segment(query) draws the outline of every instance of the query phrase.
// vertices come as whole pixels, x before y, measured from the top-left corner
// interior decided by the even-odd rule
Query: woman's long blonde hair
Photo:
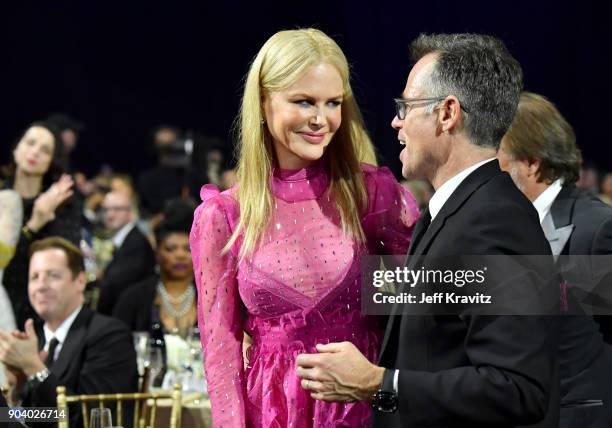
[[[238,138],[237,198],[240,206],[240,221],[223,251],[228,251],[242,233],[243,238],[240,250],[240,258],[252,254],[271,219],[273,202],[270,186],[274,157],[272,138],[264,122],[263,99],[265,94],[285,89],[296,81],[311,67],[320,63],[327,63],[335,67],[343,80],[343,100],[341,108],[341,124],[323,156],[324,163],[330,174],[330,191],[338,208],[344,233],[363,243],[365,238],[359,218],[367,207],[367,194],[360,162],[376,164],[374,148],[365,128],[362,116],[354,98],[349,79],[349,65],[341,49],[330,37],[317,29],[300,29],[279,32],[270,37],[260,50],[252,63],[246,79],[240,113],[236,123]]]

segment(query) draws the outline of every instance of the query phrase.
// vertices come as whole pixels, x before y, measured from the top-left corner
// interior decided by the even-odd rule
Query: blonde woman
[[[296,375],[295,357],[303,352],[316,352],[315,344],[347,340],[355,344],[371,361],[377,360],[381,337],[380,323],[360,313],[360,261],[365,254],[406,254],[417,213],[416,201],[397,183],[388,169],[374,167],[374,151],[350,87],[348,62],[336,43],[319,30],[305,29],[278,32],[265,43],[253,61],[246,80],[239,119],[238,184],[221,194],[214,186],[204,186],[201,193],[203,202],[196,211],[190,239],[198,296],[198,313],[214,427],[370,427],[369,403],[327,403],[313,400]],[[252,338],[246,369],[243,369],[242,344],[245,330]]]

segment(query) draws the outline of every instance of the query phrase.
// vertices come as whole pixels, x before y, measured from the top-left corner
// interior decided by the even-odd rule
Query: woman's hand
[[[63,174],[60,179],[50,186],[48,190],[38,196],[34,203],[33,212],[31,217],[27,224],[28,228],[33,232],[36,233],[48,223],[55,219],[55,212],[59,205],[69,198],[74,193],[72,189],[74,185],[73,179],[68,174]]]

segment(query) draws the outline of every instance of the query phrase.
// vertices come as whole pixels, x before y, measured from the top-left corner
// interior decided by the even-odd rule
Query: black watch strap
[[[398,408],[398,397],[396,392],[393,387],[393,381],[395,373],[395,369],[385,369],[383,376],[383,381],[381,387],[374,395],[372,402],[373,409],[386,413],[396,412]]]

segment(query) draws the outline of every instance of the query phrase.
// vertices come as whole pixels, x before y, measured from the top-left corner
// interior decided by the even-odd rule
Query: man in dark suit
[[[136,392],[138,378],[135,353],[130,333],[120,321],[93,312],[83,305],[85,281],[83,258],[79,249],[62,238],[52,237],[32,243],[28,290],[31,304],[44,323],[41,330],[37,332],[31,319],[25,323],[25,332],[0,332],[0,359],[5,365],[10,388],[9,395],[13,405],[19,404],[25,407],[56,407],[56,386],[64,385],[69,394],[84,394]],[[80,410],[70,411],[71,422],[76,424],[80,416]]]
[[[579,178],[581,156],[572,127],[550,101],[537,94],[524,92],[521,96],[518,109],[512,125],[502,141],[498,156],[502,169],[508,171],[520,190],[531,200],[538,213],[541,224],[563,276],[570,288],[589,274],[577,268],[584,265],[585,255],[612,255],[612,208],[591,195],[576,188],[574,184]],[[561,428],[581,427],[585,428],[612,427],[612,347],[609,343],[611,332],[604,324],[601,332],[607,335],[608,345],[604,342],[597,324],[591,315],[575,315],[573,311],[561,318],[561,330],[559,356],[561,383]],[[572,268],[565,270],[564,266],[568,260],[573,261]],[[575,299],[571,292],[568,297]],[[611,284],[603,284],[609,289]]]
[[[522,86],[522,69],[500,40],[487,36],[460,34],[456,35],[421,35],[411,46],[415,64],[410,73],[402,97],[396,100],[397,114],[392,123],[404,148],[400,155],[403,176],[407,178],[426,178],[436,190],[414,231],[407,267],[415,272],[443,257],[458,260],[461,255],[550,255],[550,249],[539,224],[536,211],[514,185],[509,176],[501,171],[495,158],[498,146],[514,115]],[[450,315],[412,315],[412,306],[395,304],[388,323],[378,366],[368,362],[350,342],[319,345],[317,354],[297,356],[298,374],[303,378],[302,387],[310,391],[315,399],[331,401],[371,400],[374,408],[374,427],[513,427],[545,420],[548,427],[556,426],[557,414],[547,412],[555,384],[558,323],[556,317],[471,314],[467,312]],[[538,300],[539,285],[517,281],[509,287],[520,287],[528,300]]]
[[[155,256],[148,240],[136,225],[137,218],[135,201],[126,192],[112,191],[106,195],[102,204],[103,220],[106,228],[113,232],[112,240],[114,248],[113,257],[105,269],[102,276],[98,283],[100,294],[97,310],[105,314],[111,314],[115,305],[124,289],[128,286],[153,275],[155,266]]]

